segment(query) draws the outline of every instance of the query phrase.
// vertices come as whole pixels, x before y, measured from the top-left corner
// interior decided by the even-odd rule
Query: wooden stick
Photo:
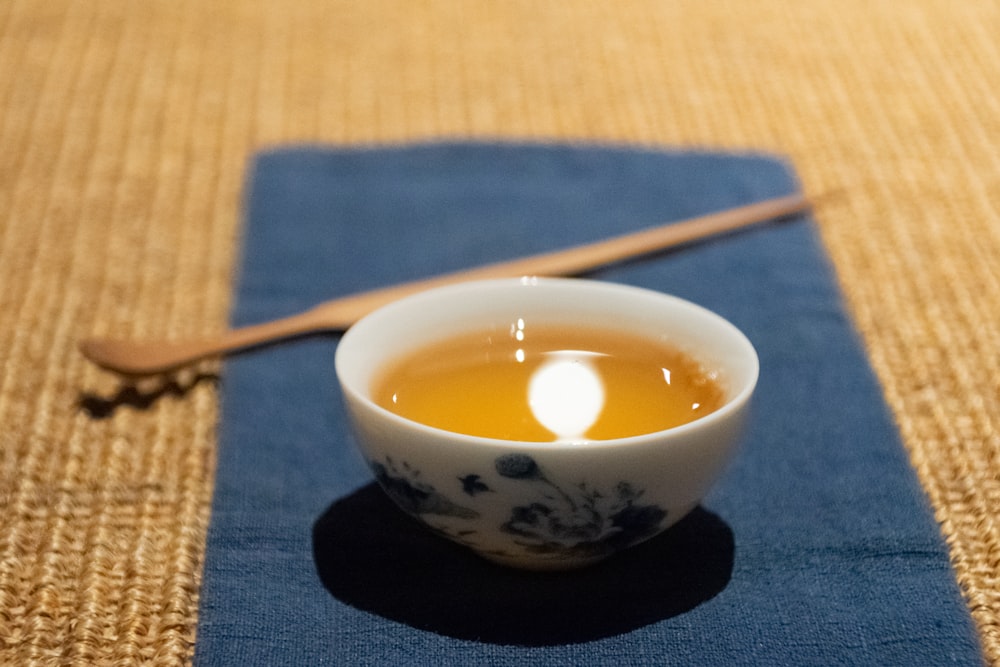
[[[810,206],[803,194],[793,194],[603,240],[570,248],[487,265],[471,269],[352,295],[328,301],[302,313],[281,319],[229,331],[208,340],[172,342],[154,341],[140,342],[95,338],[80,341],[80,349],[87,358],[102,368],[127,375],[146,375],[170,371],[207,357],[230,353],[313,332],[343,330],[374,309],[408,295],[435,287],[472,280],[507,277],[534,276],[571,276],[603,266],[687,244],[757,224],[800,213]]]

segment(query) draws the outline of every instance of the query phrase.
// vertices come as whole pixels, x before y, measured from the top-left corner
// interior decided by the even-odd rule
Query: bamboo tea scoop
[[[97,338],[82,340],[79,345],[83,355],[101,368],[127,375],[147,375],[166,372],[209,357],[231,353],[293,337],[316,332],[344,330],[365,314],[394,300],[426,289],[469,280],[527,276],[565,276],[578,274],[602,266],[686,244],[755,224],[782,218],[806,210],[810,204],[802,194],[794,194],[693,218],[566,249],[497,263],[352,295],[325,302],[297,315],[228,331],[213,338],[189,341],[132,341]]]

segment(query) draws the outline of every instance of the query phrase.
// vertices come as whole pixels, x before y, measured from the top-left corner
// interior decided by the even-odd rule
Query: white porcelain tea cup
[[[736,327],[718,315],[688,301],[644,288],[580,279],[526,278],[463,283],[423,292],[382,307],[361,319],[343,335],[336,353],[336,369],[355,440],[377,481],[397,505],[439,534],[468,547],[485,558],[509,566],[532,569],[565,569],[587,565],[661,533],[695,508],[734,456],[759,372],[758,357],[751,343]],[[378,405],[372,398],[372,383],[392,360],[458,334],[513,323],[520,319],[535,324],[613,328],[667,342],[697,360],[722,387],[725,397],[722,407],[687,424],[657,432],[609,440],[546,442],[502,440],[446,431],[406,419]]]

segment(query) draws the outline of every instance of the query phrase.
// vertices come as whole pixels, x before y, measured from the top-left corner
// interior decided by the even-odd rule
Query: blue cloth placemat
[[[590,570],[547,575],[505,571],[427,533],[383,498],[351,443],[333,371],[337,335],[307,338],[233,358],[224,367],[218,469],[206,559],[196,654],[198,665],[502,665],[607,664],[972,665],[981,662],[977,639],[949,565],[945,547],[844,307],[812,224],[804,217],[596,272],[589,277],[638,285],[680,295],[715,310],[743,329],[759,350],[762,371],[751,425],[737,461],[699,509],[664,535]],[[789,165],[767,156],[674,152],[586,146],[449,143],[355,150],[298,147],[259,154],[249,177],[243,259],[233,319],[239,325],[292,313],[331,297],[489,261],[552,249],[792,192],[798,187]]]

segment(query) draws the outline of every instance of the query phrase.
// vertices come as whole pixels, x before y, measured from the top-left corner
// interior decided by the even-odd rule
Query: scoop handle
[[[105,369],[127,375],[146,375],[167,372],[208,357],[226,354],[314,332],[343,330],[374,309],[408,295],[435,287],[478,279],[529,276],[572,276],[600,267],[702,240],[753,225],[793,215],[810,207],[805,196],[797,193],[725,210],[683,221],[672,222],[644,230],[552,252],[543,253],[346,296],[322,303],[309,310],[289,317],[231,330],[211,339],[187,341],[131,341],[92,337],[79,343],[80,351],[95,364]]]

